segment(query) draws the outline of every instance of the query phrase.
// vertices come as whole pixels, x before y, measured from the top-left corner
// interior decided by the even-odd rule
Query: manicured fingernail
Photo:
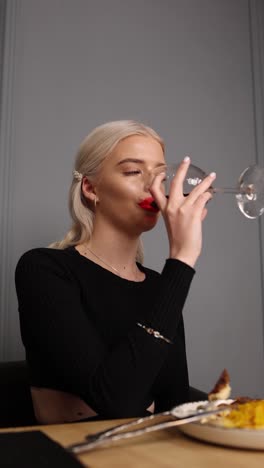
[[[183,160],[185,162],[189,162],[190,161],[190,157],[189,156],[185,156]]]
[[[215,178],[216,177],[216,173],[214,172],[213,172],[209,174],[211,178]]]

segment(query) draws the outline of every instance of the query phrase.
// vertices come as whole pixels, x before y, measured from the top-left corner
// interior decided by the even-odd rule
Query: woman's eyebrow
[[[144,160],[136,158],[125,158],[118,162],[117,165],[118,166],[125,163],[133,163],[144,164],[145,162]],[[157,162],[156,167],[166,166],[166,164],[164,163],[158,163]]]

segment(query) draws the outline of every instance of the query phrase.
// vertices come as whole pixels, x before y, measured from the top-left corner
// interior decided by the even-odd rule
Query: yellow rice
[[[229,413],[224,415],[219,418],[218,422],[225,427],[234,428],[241,428],[260,429],[264,429],[264,400],[256,400],[241,404],[240,404]]]

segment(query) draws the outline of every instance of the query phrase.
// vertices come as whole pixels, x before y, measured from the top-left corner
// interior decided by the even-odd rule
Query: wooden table
[[[193,440],[181,434],[179,430],[174,428],[155,432],[133,439],[116,442],[108,447],[100,448],[78,456],[79,460],[87,467],[92,468],[173,468],[264,468],[264,452],[226,448],[212,445]],[[14,431],[40,430],[63,446],[69,445],[83,440],[85,435],[105,429],[122,421],[106,421],[70,424],[42,426],[35,426],[31,428],[1,429],[1,432]]]

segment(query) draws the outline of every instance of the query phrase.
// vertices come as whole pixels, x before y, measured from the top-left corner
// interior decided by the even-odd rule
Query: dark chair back
[[[13,362],[0,362],[0,427],[6,427],[29,426],[37,424],[36,423],[30,391],[29,378],[29,374],[26,363],[25,361],[15,361]]]
[[[208,398],[208,394],[206,393],[205,392],[193,387],[190,387],[189,396],[191,402],[204,401],[206,401]]]

